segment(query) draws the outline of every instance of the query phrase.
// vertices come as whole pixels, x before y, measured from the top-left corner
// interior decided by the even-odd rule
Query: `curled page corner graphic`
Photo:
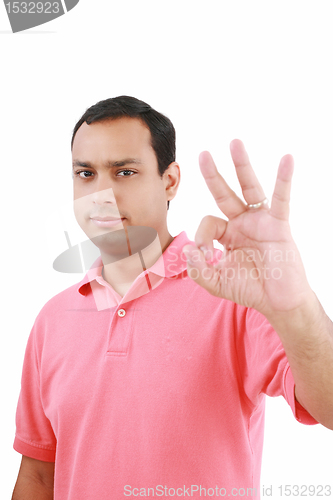
[[[72,247],[67,231],[65,231],[66,241],[67,239],[68,248],[53,261],[53,269],[59,272],[66,273],[81,273],[87,271],[100,254],[98,248],[89,240],[78,244]]]
[[[61,16],[74,8],[79,2],[79,0],[55,0],[49,1],[45,0],[27,1],[4,0],[6,10],[13,33],[15,33],[44,24],[56,18]]]
[[[67,10],[67,12],[75,7],[79,2],[79,0],[63,0],[65,1],[65,5]]]

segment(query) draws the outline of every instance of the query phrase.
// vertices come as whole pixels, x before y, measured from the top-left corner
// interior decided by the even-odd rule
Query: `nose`
[[[101,205],[108,203],[116,205],[116,201],[113,189],[110,187],[102,189],[98,190],[96,190],[92,195],[92,202],[96,204]]]

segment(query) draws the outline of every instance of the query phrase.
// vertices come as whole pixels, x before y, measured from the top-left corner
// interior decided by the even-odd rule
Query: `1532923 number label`
[[[15,1],[5,3],[8,14],[19,14],[17,13],[26,14],[56,14],[60,12],[60,1],[48,2],[37,2]]]
[[[313,496],[320,497],[327,497],[332,495],[332,489],[330,485],[280,485],[278,488],[280,496],[289,496],[296,497],[294,496],[305,497]]]

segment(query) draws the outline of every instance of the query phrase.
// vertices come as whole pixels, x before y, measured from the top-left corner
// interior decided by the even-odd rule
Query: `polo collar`
[[[171,278],[187,272],[187,265],[185,256],[182,252],[182,248],[187,244],[195,243],[189,239],[185,231],[181,231],[174,239],[155,263],[143,273],[147,274],[152,273],[161,277]],[[103,279],[102,274],[103,264],[101,256],[99,256],[88,271],[81,282],[79,282],[77,290],[83,295],[86,295],[87,291],[87,285],[91,282],[99,277]]]

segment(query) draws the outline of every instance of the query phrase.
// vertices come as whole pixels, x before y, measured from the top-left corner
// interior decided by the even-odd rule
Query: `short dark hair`
[[[86,110],[75,126],[72,134],[71,147],[72,149],[76,132],[85,121],[88,125],[95,122],[99,122],[110,119],[116,119],[126,116],[140,119],[148,126],[151,136],[151,145],[157,157],[159,174],[161,178],[170,164],[175,161],[176,151],[176,145],[175,130],[173,125],[169,118],[153,109],[150,105],[140,100],[130,96],[120,96],[100,101]],[[170,201],[168,201],[167,208],[168,210]]]

